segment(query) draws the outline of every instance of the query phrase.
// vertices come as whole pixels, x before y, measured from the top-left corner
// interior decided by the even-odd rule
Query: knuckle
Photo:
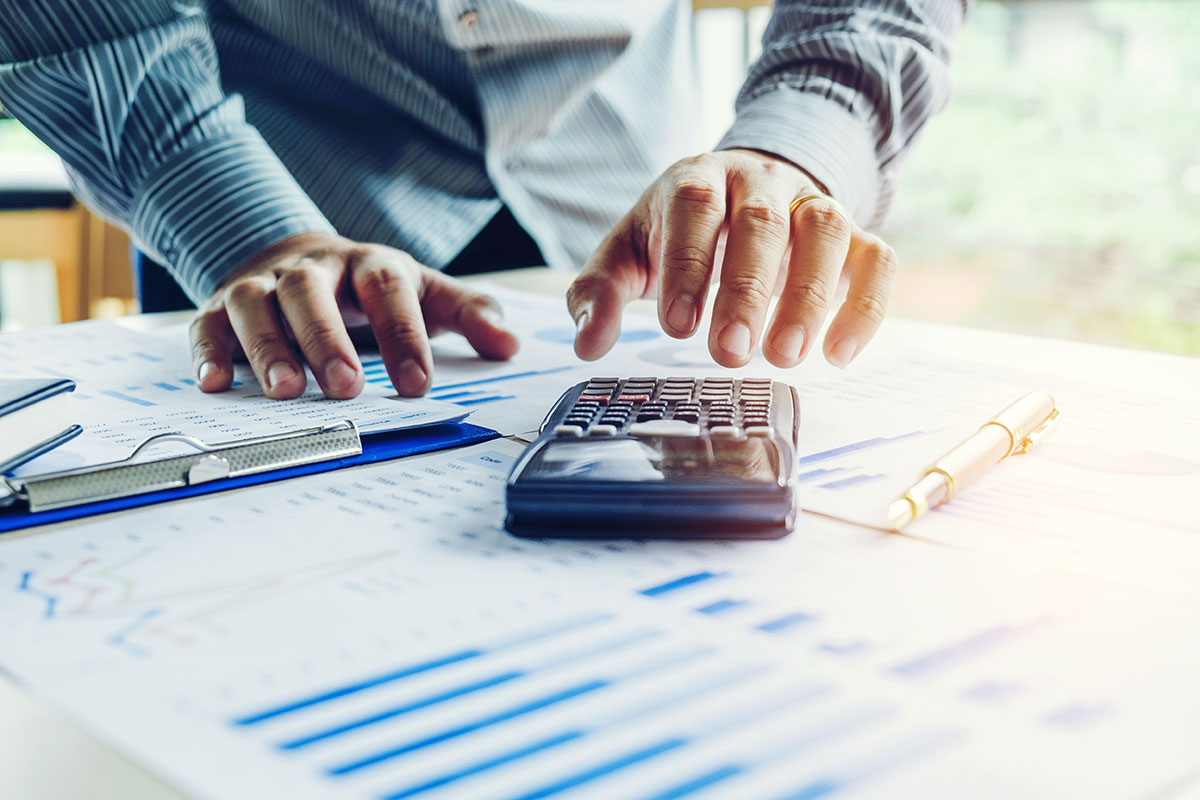
[[[831,292],[828,286],[822,281],[814,279],[799,282],[791,291],[791,300],[798,304],[815,308],[826,308],[831,300]]]
[[[340,332],[337,326],[326,320],[320,319],[308,319],[300,326],[299,330],[293,329],[299,340],[309,346],[328,346],[335,343]]]
[[[696,275],[706,274],[713,268],[714,254],[703,247],[692,244],[683,244],[672,248],[664,254],[667,265],[673,269]]]
[[[324,284],[323,278],[314,267],[306,265],[290,267],[282,271],[277,279],[277,290],[284,292],[305,292]]]
[[[851,233],[851,227],[849,222],[839,210],[830,204],[817,201],[811,201],[802,205],[797,211],[797,221],[802,227],[818,231],[832,239],[848,239]]]
[[[786,219],[784,213],[774,204],[762,199],[749,199],[739,205],[735,213],[736,220],[741,226],[751,229],[757,235],[786,239],[787,233]]]
[[[889,245],[881,241],[876,241],[869,246],[867,255],[874,264],[876,273],[889,281],[894,277],[898,269],[898,257],[896,251]]]
[[[857,315],[876,325],[882,323],[886,313],[886,301],[881,297],[874,294],[864,294],[854,299],[852,308]]]
[[[389,320],[375,327],[375,331],[377,338],[382,341],[402,343],[412,343],[419,342],[425,335],[425,328],[423,322],[408,318],[399,318]]]
[[[747,272],[727,276],[722,280],[723,289],[741,306],[764,306],[770,301],[772,294],[772,286],[765,276],[757,272]]]
[[[374,295],[389,295],[401,290],[405,284],[406,278],[399,269],[389,264],[371,264],[356,272],[357,287],[359,292]]]
[[[268,363],[274,360],[286,348],[286,344],[281,334],[273,332],[257,334],[245,347],[245,353],[250,362],[261,363]]]
[[[227,289],[229,302],[238,305],[260,301],[269,294],[272,288],[272,282],[261,276],[253,276],[236,281]]]
[[[718,213],[724,215],[724,193],[716,186],[709,182],[692,178],[686,178],[679,181],[673,189],[673,201],[684,206],[693,213],[713,215]]]
[[[191,352],[194,359],[203,360],[213,355],[217,355],[220,349],[220,345],[218,341],[203,334],[199,334],[192,337]]]

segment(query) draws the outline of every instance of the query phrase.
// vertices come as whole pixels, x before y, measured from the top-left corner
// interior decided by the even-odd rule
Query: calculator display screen
[[[696,481],[714,480],[777,484],[780,478],[778,446],[770,438],[752,437],[740,440],[681,437],[589,438],[551,441],[534,456],[523,474],[532,480],[573,480],[631,482]]]

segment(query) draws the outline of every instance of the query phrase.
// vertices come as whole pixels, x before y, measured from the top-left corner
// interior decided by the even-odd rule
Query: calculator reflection
[[[605,439],[594,438],[552,441],[533,458],[527,470],[528,477],[540,480],[576,480],[625,482],[660,481],[678,478],[777,484],[781,481],[779,448],[774,441],[765,437],[728,438],[685,437],[640,437]]]

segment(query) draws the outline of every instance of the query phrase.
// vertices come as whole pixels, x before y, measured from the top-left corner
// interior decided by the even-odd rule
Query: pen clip
[[[1021,440],[1014,450],[1014,454],[1025,454],[1030,452],[1038,446],[1054,429],[1059,419],[1059,410],[1055,407],[1042,423]]]

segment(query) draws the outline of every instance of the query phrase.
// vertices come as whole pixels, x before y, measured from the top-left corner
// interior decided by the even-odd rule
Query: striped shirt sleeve
[[[241,100],[221,91],[215,48],[202,12],[173,0],[0,0],[0,103],[64,159],[80,195],[93,208],[127,228],[140,248],[168,265],[195,301],[204,301],[232,270],[262,249],[293,234],[314,231],[332,232],[332,228],[253,127],[246,123]]]
[[[780,156],[808,170],[861,224],[878,225],[888,208],[894,185],[894,171],[926,121],[947,102],[950,91],[948,64],[954,39],[973,0],[777,0],[763,40],[763,52],[738,96],[736,120],[717,148],[753,148]]]

